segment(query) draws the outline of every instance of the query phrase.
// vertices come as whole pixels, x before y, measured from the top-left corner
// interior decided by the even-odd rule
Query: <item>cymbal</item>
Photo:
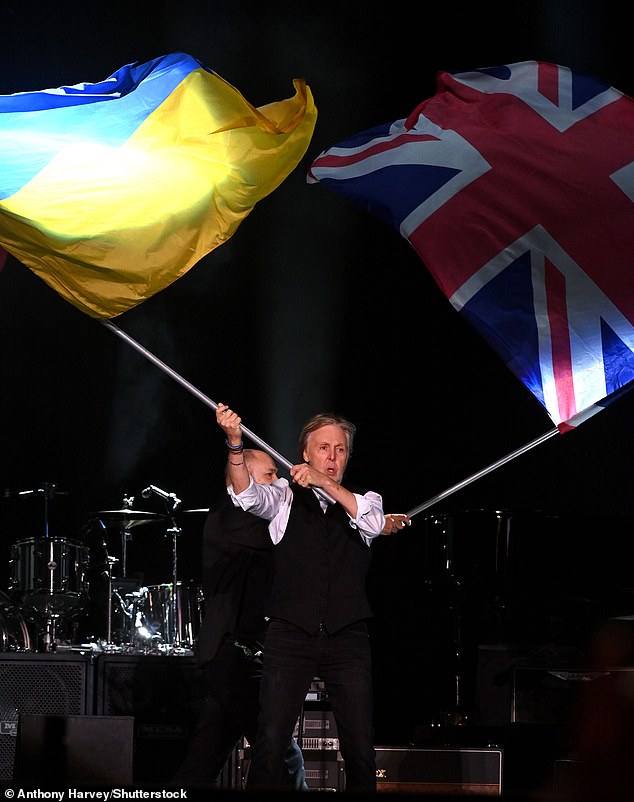
[[[161,514],[143,510],[136,510],[125,508],[126,509],[99,511],[94,516],[107,521],[118,522],[123,524],[126,529],[140,524],[149,523],[165,519],[165,516]]]
[[[66,496],[70,495],[69,491],[65,491],[57,490],[55,485],[47,485],[49,486],[39,488],[20,490],[14,490],[7,488],[3,489],[2,498],[19,498],[45,495],[48,500],[55,496]]]

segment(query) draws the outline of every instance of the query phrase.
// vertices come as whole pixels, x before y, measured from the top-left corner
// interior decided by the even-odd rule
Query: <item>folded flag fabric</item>
[[[416,107],[409,117],[356,134],[323,152],[311,165],[307,182],[320,182],[356,202],[398,230],[412,246],[453,306],[474,326],[539,401],[562,433],[574,427],[613,400],[634,378],[634,100],[616,89],[563,66],[533,60],[456,74],[438,73],[436,94]]]
[[[0,96],[0,244],[72,304],[93,318],[112,318],[135,306],[179,278],[204,256],[230,238],[257,202],[277,188],[299,163],[310,143],[318,113],[310,90],[303,79],[293,79],[295,96],[255,108],[231,85],[191,55],[176,52],[145,63],[127,64],[101,82]]]

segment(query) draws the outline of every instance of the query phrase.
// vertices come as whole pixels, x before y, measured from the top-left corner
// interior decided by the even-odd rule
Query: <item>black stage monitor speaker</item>
[[[13,779],[19,716],[23,714],[58,715],[83,715],[92,709],[92,665],[89,657],[64,654],[15,653],[0,654],[0,782]]]
[[[502,770],[503,752],[499,749],[407,748],[376,747],[377,790],[385,792],[411,792],[415,793],[492,796],[502,796]]]
[[[43,789],[76,787],[107,788],[131,786],[133,779],[133,717],[67,716],[56,716],[21,714],[20,718],[15,767],[16,778],[24,785]]]
[[[118,715],[134,717],[134,781],[160,785],[170,779],[185,754],[194,727],[202,696],[201,678],[194,658],[189,656],[146,655],[100,655],[97,659],[97,673],[96,714],[105,716]]]

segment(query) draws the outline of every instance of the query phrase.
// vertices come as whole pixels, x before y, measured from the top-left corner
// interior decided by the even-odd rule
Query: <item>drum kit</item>
[[[194,582],[182,582],[178,575],[178,539],[182,529],[177,525],[175,515],[180,499],[152,485],[142,492],[145,499],[154,493],[165,501],[165,513],[134,509],[134,497],[124,496],[121,509],[96,511],[82,531],[93,533],[83,540],[94,541],[94,532],[99,531],[101,543],[95,547],[79,540],[53,536],[49,533],[49,503],[59,493],[54,485],[45,483],[41,488],[24,491],[5,491],[4,496],[33,496],[44,501],[44,531],[42,536],[20,539],[10,546],[8,592],[0,591],[0,652],[23,652],[87,651],[99,653],[191,655],[194,651],[204,609],[201,586]],[[167,582],[147,586],[139,584],[137,575],[129,577],[128,548],[134,528],[151,523],[163,524],[171,543],[171,575]],[[105,621],[105,633],[83,637],[80,624],[93,609],[101,595],[105,609],[98,611],[98,618]],[[120,556],[111,555],[108,543],[114,531],[119,535]],[[95,571],[97,584],[102,588],[101,594],[95,590]]]

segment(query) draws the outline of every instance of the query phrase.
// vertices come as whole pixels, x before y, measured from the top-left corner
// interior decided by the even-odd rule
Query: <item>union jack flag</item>
[[[396,228],[413,247],[453,307],[469,321],[545,408],[561,433],[575,427],[614,399],[634,378],[634,100],[618,90],[568,68],[544,62],[529,61],[460,73],[438,73],[436,94],[419,105],[408,117],[358,134],[323,152],[311,165],[307,183],[321,182],[361,205]]]

